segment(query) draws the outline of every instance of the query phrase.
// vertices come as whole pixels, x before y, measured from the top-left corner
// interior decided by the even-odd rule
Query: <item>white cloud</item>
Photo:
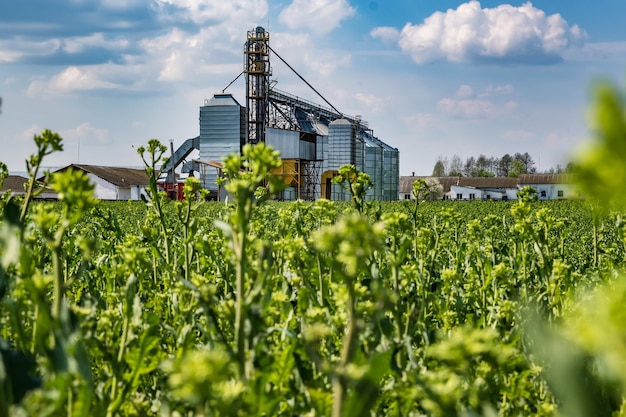
[[[15,84],[19,81],[18,77],[8,77],[3,81],[3,85],[8,86],[10,86]]]
[[[0,62],[10,63],[13,62],[18,62],[26,57],[35,56],[50,56],[57,52],[61,48],[62,44],[61,40],[54,38],[43,41],[34,41],[23,39],[0,40]]]
[[[209,75],[223,75],[227,79],[239,73],[242,68],[241,60],[233,59],[242,48],[245,38],[245,33],[240,31],[235,35],[235,29],[220,25],[200,29],[197,33],[186,33],[176,28],[167,33],[154,38],[145,38],[136,43],[141,53],[134,55],[122,55],[121,63],[107,63],[96,65],[72,66],[66,68],[56,75],[47,79],[39,79],[32,82],[26,92],[26,96],[50,96],[58,94],[104,89],[126,91],[154,90],[155,83],[168,83],[185,82]],[[63,41],[69,52],[78,52],[85,48],[107,44],[107,49],[123,46],[124,41],[120,40],[112,44],[106,42],[100,34],[87,38],[74,39]]]
[[[488,97],[501,96],[510,95],[514,93],[515,89],[513,85],[509,84],[501,85],[496,85],[490,84],[477,95],[480,97]]]
[[[400,37],[400,33],[399,30],[393,27],[378,27],[371,30],[370,35],[374,38],[381,39],[384,43],[389,44],[397,43]]]
[[[467,85],[461,85],[457,91],[455,95],[458,98],[466,98],[470,97],[474,95],[474,92],[471,86]]]
[[[118,87],[118,85],[103,78],[103,66],[88,66],[82,67],[70,66],[55,76],[47,80],[39,79],[31,82],[26,92],[27,97],[34,97],[68,93],[76,91],[85,91],[99,89],[110,89]]]
[[[341,21],[355,14],[356,10],[345,0],[293,0],[291,4],[281,11],[279,18],[280,21],[292,29],[306,28],[315,33],[320,34],[329,33],[340,25]]]
[[[67,38],[63,40],[63,45],[62,49],[67,53],[74,54],[82,52],[90,48],[99,47],[111,50],[122,50],[128,47],[130,43],[127,39],[111,40],[106,40],[102,33],[95,33],[87,36]]]
[[[412,128],[416,127],[421,129],[422,128],[426,128],[436,126],[438,122],[437,118],[434,114],[430,113],[421,113],[421,112],[409,116],[405,118],[405,122]]]
[[[439,101],[438,108],[442,111],[454,117],[458,117],[474,119],[484,118],[493,116],[495,112],[494,104],[486,100],[470,99],[462,99],[444,98]]]
[[[514,92],[514,88],[511,84],[507,84],[505,85],[501,85],[493,87],[493,91],[497,94],[504,94],[504,95],[508,94],[512,94]]]
[[[0,50],[0,62],[7,63],[15,62],[19,60],[23,55],[23,54],[16,50]]]
[[[79,140],[84,143],[94,142],[101,143],[105,143],[109,137],[109,133],[108,129],[95,127],[88,123],[87,121],[75,127],[58,132],[65,141],[72,141]]]
[[[447,97],[440,100],[437,105],[438,109],[444,113],[456,118],[478,119],[482,119],[495,117],[513,113],[520,105],[514,100],[503,101],[504,97],[512,93],[515,89],[510,85],[497,86],[489,85],[484,89],[477,92],[472,86],[464,84],[459,86],[453,97]]]
[[[334,50],[330,49],[320,49],[316,47],[315,39],[308,34],[299,33],[299,34],[279,32],[274,35],[272,48],[295,69],[302,74],[304,69],[311,71],[316,75],[326,77],[330,76],[335,72],[337,68],[348,66],[352,61],[352,55]],[[282,67],[283,64],[276,58],[272,58],[273,67]],[[290,70],[281,68],[281,75],[284,71],[290,72]]]
[[[559,148],[574,145],[581,138],[577,138],[560,131],[553,131],[548,134],[545,138],[545,143],[548,147],[553,148]]]
[[[144,3],[145,0],[102,0],[102,5],[106,8],[117,10],[121,10],[135,7],[140,6]]]
[[[38,125],[32,125],[26,129],[21,132],[18,137],[21,142],[30,143],[33,141],[33,137],[40,134],[44,130]]]
[[[527,130],[521,129],[523,130],[508,130],[503,133],[501,137],[504,139],[513,141],[524,140],[532,138],[535,134]]]
[[[482,8],[478,1],[472,0],[454,9],[449,9],[445,13],[437,12],[425,19],[422,24],[407,24],[399,34],[399,46],[419,64],[444,60],[455,62],[489,62],[542,64],[558,62],[565,51],[572,45],[582,43],[587,34],[576,25],[571,26],[558,14],[548,15],[528,2],[519,7],[504,4],[494,8]]]
[[[626,41],[615,41],[613,42],[587,42],[580,48],[572,49],[564,53],[564,57],[569,60],[588,61],[596,63],[599,61],[617,61],[619,65],[623,65],[626,54]]]
[[[392,97],[381,97],[377,95],[373,94],[357,93],[355,96],[356,100],[363,105],[368,112],[379,112],[389,107],[392,102]]]
[[[202,24],[212,22],[238,22],[262,19],[268,13],[268,5],[267,0],[241,0],[235,1],[213,0],[161,0],[160,4],[167,5],[176,6],[176,11],[173,16],[169,15],[172,10],[165,8],[161,8],[159,12],[162,18],[179,20],[184,19],[190,20],[195,23]]]
[[[512,112],[518,109],[519,107],[519,103],[511,100],[512,101],[507,101],[504,105],[507,111]]]

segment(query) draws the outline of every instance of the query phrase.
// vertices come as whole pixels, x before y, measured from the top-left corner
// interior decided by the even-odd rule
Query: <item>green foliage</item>
[[[351,197],[356,209],[359,213],[363,213],[366,209],[365,196],[367,192],[373,185],[369,175],[360,171],[353,165],[346,165],[339,168],[338,175],[333,178],[333,182],[341,185],[350,192]]]
[[[622,189],[626,183],[626,167],[624,163],[626,152],[626,119],[624,99],[622,93],[612,86],[604,84],[597,87],[595,101],[591,110],[593,123],[594,139],[581,154],[575,169],[578,183],[584,195],[600,203],[602,207],[624,210],[626,206],[626,199],[621,192],[615,192]]]
[[[624,371],[626,364],[626,330],[623,306],[626,299],[626,281],[623,270],[624,253],[606,263],[603,258],[613,258],[615,244],[621,248],[624,238],[622,217],[626,201],[619,191],[626,186],[626,106],[619,91],[609,85],[599,85],[596,91],[596,101],[592,108],[595,140],[581,156],[575,167],[576,178],[583,195],[587,196],[592,216],[592,234],[593,266],[600,269],[598,278],[602,281],[590,283],[572,294],[572,307],[563,313],[563,321],[552,324],[537,317],[528,331],[534,352],[546,368],[546,377],[558,401],[560,414],[573,417],[590,415],[603,416],[626,416],[626,375]],[[606,214],[616,211],[608,216],[616,221],[617,234],[609,237],[614,243],[605,248],[601,242],[607,239]]]
[[[279,154],[264,144],[244,147],[243,154],[226,158],[223,185],[230,195],[227,203],[204,201],[199,181],[191,177],[184,185],[184,201],[168,201],[156,186],[157,167],[163,163],[166,148],[155,139],[139,150],[151,179],[146,202],[96,202],[86,176],[70,170],[49,176],[49,185],[61,196],[56,203],[5,200],[0,228],[0,336],[7,344],[0,343],[0,415],[213,416],[423,416],[609,415],[620,410],[625,389],[622,305],[626,286],[614,271],[626,260],[626,230],[622,215],[598,211],[583,202],[537,202],[530,190],[521,190],[519,202],[428,202],[428,184],[415,182],[416,201],[370,205],[363,201],[371,180],[352,166],[342,167],[338,181],[351,192],[351,204],[327,201],[282,203],[269,201],[285,184],[271,172],[280,165]]]

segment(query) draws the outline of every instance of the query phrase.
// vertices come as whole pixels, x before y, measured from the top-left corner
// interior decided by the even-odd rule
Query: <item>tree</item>
[[[412,192],[412,196],[416,201],[416,205],[424,201],[432,201],[441,199],[443,195],[443,188],[437,179],[431,178],[427,179],[418,179],[413,183]]]
[[[480,169],[476,168],[472,171],[472,177],[494,177],[494,174],[491,172],[484,169]]]
[[[468,177],[471,176],[472,172],[475,167],[476,163],[474,157],[469,157],[468,159],[467,157],[463,170],[463,174]]]
[[[495,176],[494,162],[496,159],[492,157],[487,157],[481,153],[476,161],[475,168],[474,172],[472,176],[479,177],[491,177]]]
[[[435,177],[442,177],[446,175],[445,165],[441,159],[439,159],[434,166],[432,176]]]
[[[572,173],[576,171],[578,167],[576,163],[572,162],[568,162],[564,170],[565,173]]]
[[[501,157],[498,164],[498,176],[507,177],[508,177],[513,159],[510,154],[507,153]]]
[[[524,172],[521,173],[532,173],[536,172],[535,163],[532,158],[528,152],[523,153],[525,154],[517,153],[513,156],[514,161],[515,160],[519,160],[524,166]]]
[[[514,159],[511,163],[509,174],[508,176],[517,178],[518,177],[522,174],[528,173],[527,172],[524,163],[519,159]]]
[[[451,158],[449,165],[448,176],[462,176],[463,167],[463,163],[460,157],[456,154]]]
[[[443,187],[439,181],[434,178],[430,178],[425,180],[430,192],[428,198],[429,201],[441,200],[443,196]]]
[[[478,158],[476,159],[476,163],[475,165],[478,170],[488,170],[489,166],[489,161],[487,157],[483,154],[480,154]]]

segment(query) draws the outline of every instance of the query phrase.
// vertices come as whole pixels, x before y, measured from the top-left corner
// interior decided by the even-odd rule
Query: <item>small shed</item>
[[[83,171],[87,174],[90,179],[95,186],[95,197],[101,200],[140,200],[142,195],[146,196],[146,189],[149,185],[149,179],[144,169],[140,169],[120,167],[112,167],[96,165],[72,164],[56,171],[61,172],[70,168]]]

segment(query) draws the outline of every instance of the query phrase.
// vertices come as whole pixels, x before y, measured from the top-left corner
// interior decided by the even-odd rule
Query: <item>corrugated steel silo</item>
[[[385,201],[394,201],[398,199],[399,185],[399,150],[384,143],[383,144],[383,168],[384,172],[383,199]]]
[[[383,169],[383,149],[379,144],[365,137],[365,164],[363,170],[363,172],[369,175],[373,185],[368,191],[366,195],[366,200],[382,200],[383,188],[383,178],[384,174]]]
[[[337,119],[329,124],[328,149],[328,155],[327,174],[322,179],[327,181],[328,177],[345,165],[350,164],[356,165],[356,134],[354,125],[349,120],[343,119]],[[330,183],[330,195],[326,196],[335,201],[349,200],[350,194],[338,184]]]
[[[205,101],[205,105],[200,108],[200,161],[222,161],[224,157],[232,153],[240,153],[242,146],[246,140],[246,118],[245,109],[235,100],[231,94],[216,94],[210,99]],[[203,186],[213,192],[218,188],[215,182],[217,178],[217,170],[207,169]]]

